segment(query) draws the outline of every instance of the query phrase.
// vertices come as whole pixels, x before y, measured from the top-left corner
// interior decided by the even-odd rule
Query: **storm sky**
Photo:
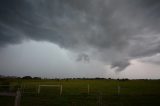
[[[45,77],[61,78],[68,77],[89,77],[122,78],[160,78],[160,0],[1,0],[0,3],[0,75],[11,75],[22,76],[27,75]]]

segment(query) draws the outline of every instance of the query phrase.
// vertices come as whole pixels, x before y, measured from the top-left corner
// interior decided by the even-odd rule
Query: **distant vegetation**
[[[0,79],[25,79],[30,80],[28,79],[39,80],[43,79],[48,80],[113,80],[126,81],[130,79],[126,78],[118,79],[106,78],[102,78],[98,77],[94,78],[84,78],[86,77],[80,78],[43,78],[39,77],[25,76],[21,77],[13,76],[4,76],[0,75]],[[149,80],[147,79],[142,79],[145,80]]]

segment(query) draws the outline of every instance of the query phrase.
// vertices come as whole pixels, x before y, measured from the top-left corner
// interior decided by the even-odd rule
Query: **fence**
[[[15,98],[15,102],[14,106],[20,106],[21,97],[21,93],[19,89],[18,89],[16,93],[14,93],[2,92],[1,91],[0,96],[14,96]]]
[[[62,95],[63,90],[63,86],[61,85],[38,85],[34,86],[38,89],[33,92],[24,92],[25,86],[24,84],[21,88],[22,90],[22,94],[25,93],[36,93],[40,94],[42,86],[43,87],[59,87],[60,89],[59,94]],[[124,88],[119,85],[116,86],[118,87],[112,88],[116,90],[114,91],[118,93],[115,93],[119,96],[121,94],[121,90]],[[92,88],[89,83],[88,85],[87,83],[86,88],[87,94],[89,95],[93,92],[89,92],[93,90],[90,89]]]
[[[60,97],[62,95],[62,91],[63,87],[62,85],[39,85],[38,88],[38,94],[40,94],[40,91],[41,87],[60,87]]]

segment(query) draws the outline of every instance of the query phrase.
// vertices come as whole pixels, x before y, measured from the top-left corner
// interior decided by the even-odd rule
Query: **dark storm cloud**
[[[159,53],[160,41],[159,26],[160,28],[160,1],[158,0],[93,0],[84,0],[86,1],[78,0],[37,0],[39,1],[31,0],[1,0],[0,7],[0,46],[18,43],[25,39],[31,39],[41,41],[46,40],[55,43],[64,48],[68,49],[77,53],[86,53],[89,55],[80,54],[77,60],[89,60],[89,56],[95,58],[105,62],[106,64],[110,64],[114,67],[119,67],[119,70],[123,70],[128,66],[131,59],[140,58],[140,57],[149,56]]]
[[[89,56],[87,54],[83,53],[79,54],[77,59],[75,60],[80,61],[89,62],[90,60]]]
[[[160,54],[157,54],[152,56],[139,59],[140,61],[148,63],[153,63],[159,65],[160,65]]]
[[[127,61],[121,61],[123,62],[118,61],[111,64],[111,68],[118,68],[117,71],[119,71],[123,70],[129,65],[131,64],[126,60]]]

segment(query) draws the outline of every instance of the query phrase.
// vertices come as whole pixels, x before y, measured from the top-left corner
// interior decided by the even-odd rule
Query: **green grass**
[[[21,84],[25,85],[25,89],[22,91],[26,92],[22,94],[21,106],[159,106],[160,104],[160,80],[131,80],[127,81],[107,80],[59,80],[61,81],[53,80],[14,80],[9,83],[13,85]],[[14,98],[12,97],[8,97],[0,96],[0,106],[10,106],[14,106]],[[41,88],[41,92],[38,96],[37,92],[38,86],[39,84],[52,85],[58,85],[62,84],[63,86],[63,92],[61,96],[59,94],[60,89],[55,87],[43,87]],[[119,84],[121,88],[121,91],[119,96],[118,94],[117,85]],[[90,86],[90,93],[88,96],[87,87],[88,83]]]

